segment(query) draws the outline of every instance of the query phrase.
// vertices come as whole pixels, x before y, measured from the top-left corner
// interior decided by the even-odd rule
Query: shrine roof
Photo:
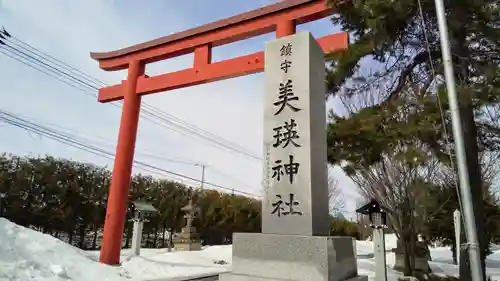
[[[104,60],[111,59],[156,47],[205,33],[254,19],[260,17],[283,11],[294,7],[313,2],[317,2],[320,0],[286,0],[281,2],[244,13],[228,18],[220,20],[197,27],[180,32],[165,36],[149,41],[124,48],[115,51],[105,52],[93,52],[89,55],[95,60]]]
[[[157,212],[157,210],[152,204],[145,202],[137,201],[133,201],[132,203],[134,207],[138,210],[142,212],[153,212],[151,213]]]

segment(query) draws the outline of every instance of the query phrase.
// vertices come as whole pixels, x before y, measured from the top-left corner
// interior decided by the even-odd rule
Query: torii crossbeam
[[[262,72],[264,68],[264,52],[260,52],[212,63],[211,58],[212,48],[264,34],[275,32],[277,38],[295,34],[296,25],[313,21],[329,16],[333,13],[324,0],[286,0],[281,2],[225,19],[115,51],[103,53],[91,53],[91,58],[97,60],[101,69],[108,71],[128,69],[128,78],[120,84],[99,89],[98,100],[104,103],[123,99],[124,100],[111,184],[109,192],[100,258],[100,263],[111,264],[119,264],[121,247],[135,146],[141,101],[141,96],[176,89]],[[183,55],[194,53],[194,62],[192,68],[151,77],[144,74],[146,64]],[[326,54],[348,49],[348,33],[341,32],[316,39]]]

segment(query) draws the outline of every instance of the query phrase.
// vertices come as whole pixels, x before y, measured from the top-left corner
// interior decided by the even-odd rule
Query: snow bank
[[[442,276],[453,276],[458,277],[459,270],[458,266],[453,264],[452,254],[450,248],[451,247],[437,247],[430,249],[432,260],[429,264],[433,273]],[[357,241],[358,270],[359,274],[365,275],[369,276],[369,281],[374,281],[375,261],[373,258],[373,241]],[[393,234],[385,235],[387,272],[389,281],[396,281],[402,274],[392,269],[395,263],[395,254],[391,250],[397,246],[397,237]],[[500,281],[500,248],[488,257],[486,262],[487,266],[487,275],[494,281]]]
[[[205,247],[202,251],[194,252],[169,252],[165,249],[141,249],[141,257],[129,257],[130,250],[124,250],[121,259],[123,265],[115,267],[104,265],[96,262],[99,251],[87,252],[71,246],[55,238],[17,225],[7,220],[0,218],[0,281],[26,281],[30,280],[43,281],[63,281],[67,280],[76,281],[121,281],[164,280],[181,277],[223,273],[230,270],[232,259],[232,245]],[[445,275],[458,275],[458,267],[452,264],[451,252],[448,248],[443,247],[430,249],[433,260],[430,265],[434,273]],[[373,258],[373,243],[369,241],[357,241],[358,269],[359,274],[367,275],[374,281],[375,260]],[[487,273],[494,280],[500,280],[500,249],[489,256],[487,262],[488,268]],[[400,274],[391,269],[394,264],[394,253],[387,251],[388,281],[396,281]],[[396,247],[396,240],[395,235],[386,235],[386,251]]]
[[[119,267],[112,267],[101,264],[93,260],[83,251],[77,248],[71,246],[51,236],[19,226],[3,218],[0,218],[0,280],[25,281],[25,280],[48,281],[60,281],[64,280],[83,281],[93,281],[97,280],[110,281],[118,281],[131,280],[125,270]]]
[[[130,250],[122,251],[121,266],[107,266],[97,262],[98,251],[87,252],[81,250],[53,237],[15,224],[3,218],[0,218],[0,280],[19,281],[31,280],[42,281],[61,281],[65,280],[80,281],[123,281],[150,280],[220,273],[230,270],[232,250],[232,246],[223,246],[205,247],[201,252],[169,252],[165,249],[141,249],[141,257],[129,257]]]

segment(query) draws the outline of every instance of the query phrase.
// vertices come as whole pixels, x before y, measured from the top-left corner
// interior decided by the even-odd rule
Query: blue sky
[[[188,0],[182,1],[88,0],[84,1],[46,0],[41,4],[32,0],[0,0],[0,24],[19,39],[109,84],[116,84],[127,77],[125,72],[105,72],[99,69],[97,63],[89,58],[89,52],[113,50],[184,30],[280,1],[277,0],[232,1],[228,0]],[[115,148],[121,111],[118,107],[99,103],[94,98],[5,56],[0,53],[0,75],[1,79],[0,108],[47,125],[55,125],[100,143],[103,148],[114,152]],[[143,101],[190,123],[240,145],[258,155],[262,155],[263,91],[262,73],[239,78],[148,96]],[[136,151],[136,159],[161,168],[197,178],[201,177],[201,168],[158,158],[165,158],[207,164],[206,181],[255,194],[260,194],[262,163],[236,153],[215,147],[206,141],[190,135],[184,135],[157,125],[141,118]],[[112,167],[112,161],[0,123],[0,151],[10,152],[19,155],[41,155],[48,154]],[[273,39],[274,33],[214,49],[213,60],[220,60],[263,50],[265,41]],[[147,66],[147,74],[154,75],[190,67],[193,57],[189,55]],[[298,31],[309,31],[316,37],[340,31],[330,24],[329,18],[298,27]],[[337,169],[334,174],[343,188],[347,202],[346,209],[352,211],[354,207],[355,188],[352,182]],[[335,101],[329,101],[329,107],[336,107]],[[152,158],[145,154],[153,154],[158,157]],[[185,180],[186,184],[198,185]],[[133,172],[142,172],[139,168]],[[171,179],[176,177],[164,175]]]

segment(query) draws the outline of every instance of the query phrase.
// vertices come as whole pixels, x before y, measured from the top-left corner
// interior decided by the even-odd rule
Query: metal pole
[[[458,103],[455,83],[453,66],[449,44],[448,31],[443,0],[435,0],[435,4],[439,28],[442,54],[448,96],[452,122],[453,133],[457,158],[458,171],[461,194],[465,231],[469,246],[471,276],[473,281],[484,281],[481,266],[481,257],[476,230],[476,226],[472,202],[472,198],[470,190],[470,182],[468,173],[468,169],[466,161],[464,141],[460,115],[458,109]]]

